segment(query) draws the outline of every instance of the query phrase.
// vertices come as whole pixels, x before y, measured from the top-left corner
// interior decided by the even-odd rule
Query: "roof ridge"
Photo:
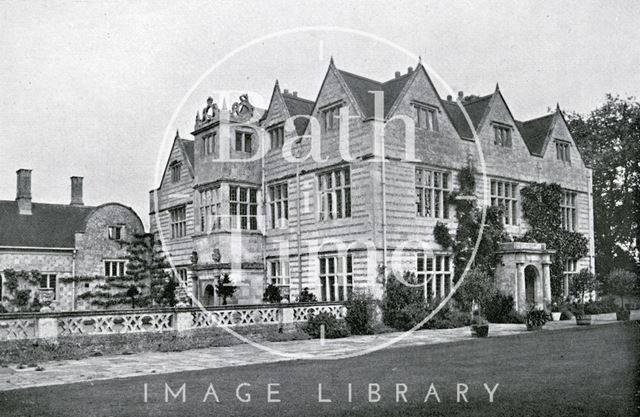
[[[463,105],[474,104],[477,102],[487,99],[492,97],[494,93],[492,93],[484,96],[480,96],[477,98],[471,100],[465,101],[462,102]]]
[[[366,81],[371,82],[378,84],[385,84],[382,82],[380,82],[367,77],[366,77],[353,73],[339,69],[338,70],[338,71],[344,74],[346,74],[354,77],[359,78]]]
[[[304,101],[310,103],[310,104],[314,104],[316,103],[312,100],[303,98],[299,96],[295,96],[290,93],[282,93],[282,95],[288,97],[286,98],[296,99],[300,101]]]
[[[42,202],[32,201],[32,204],[44,205],[51,206],[70,207],[86,209],[94,209],[98,207],[99,206],[78,205],[59,203],[46,203]],[[0,200],[0,203],[16,203],[16,200]]]
[[[402,75],[401,76],[392,78],[384,82],[381,83],[384,85],[394,81],[400,80],[409,76],[413,74],[413,71]]]
[[[555,116],[555,113],[551,113],[544,115],[533,118],[528,120],[522,121],[519,122],[523,123],[527,123],[531,122],[547,117]]]

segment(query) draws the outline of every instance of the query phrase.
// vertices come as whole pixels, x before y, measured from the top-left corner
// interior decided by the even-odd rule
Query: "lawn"
[[[297,361],[151,376],[13,391],[0,393],[0,415],[15,416],[280,416],[361,416],[382,415],[405,416],[565,416],[637,416],[638,365],[640,334],[638,321],[608,325],[532,333],[428,346],[391,349],[355,358],[330,361]],[[185,383],[185,403],[175,400],[164,403],[165,383],[175,392]],[[368,384],[378,384],[379,402],[368,402]],[[458,383],[467,385],[466,402],[456,402]],[[267,403],[268,384],[280,384],[271,386],[273,399],[281,399],[279,403]],[[423,402],[432,382],[440,403],[432,391],[427,403]],[[241,402],[236,396],[236,390],[240,386],[240,398],[251,395],[250,402]],[[492,389],[498,384],[491,404],[485,384]],[[322,398],[331,402],[318,402],[318,384],[322,384]],[[215,391],[203,402],[211,383]],[[147,384],[147,403],[144,402],[144,385]],[[352,399],[349,403],[349,383]]]

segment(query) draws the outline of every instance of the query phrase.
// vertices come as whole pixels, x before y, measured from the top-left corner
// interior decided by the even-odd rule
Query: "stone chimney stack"
[[[20,169],[16,171],[17,175],[17,191],[16,200],[18,204],[19,214],[24,215],[32,215],[31,184],[31,170],[27,169]]]
[[[396,71],[395,73],[395,77],[396,79],[401,77],[401,73],[400,71]]]
[[[83,177],[73,176],[71,178],[71,205],[81,206],[84,205],[83,200]]]

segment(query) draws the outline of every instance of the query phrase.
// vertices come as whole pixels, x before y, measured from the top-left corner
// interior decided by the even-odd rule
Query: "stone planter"
[[[552,320],[555,321],[560,321],[561,315],[563,313],[559,312],[553,312],[551,313],[552,317]]]
[[[526,327],[527,331],[539,331],[543,329],[544,325],[527,325]]]
[[[579,325],[591,325],[591,315],[587,314],[585,314],[580,316],[576,315],[576,324]]]
[[[630,318],[630,311],[628,310],[622,310],[624,311],[620,311],[616,312],[616,319],[619,321],[628,321]]]
[[[471,327],[471,332],[472,336],[479,337],[486,337],[488,336],[489,326],[488,324],[472,324]]]

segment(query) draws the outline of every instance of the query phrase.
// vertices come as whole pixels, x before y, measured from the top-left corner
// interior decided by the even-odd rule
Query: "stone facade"
[[[398,271],[417,271],[431,278],[428,290],[432,296],[443,294],[453,285],[451,256],[433,240],[433,227],[442,221],[453,234],[457,226],[453,207],[444,204],[445,194],[457,190],[459,170],[471,163],[478,171],[476,197],[490,204],[502,204],[508,186],[507,201],[513,200],[511,219],[506,220],[506,231],[516,240],[528,230],[522,215],[520,189],[532,182],[558,182],[574,199],[568,212],[572,229],[584,234],[590,241],[589,257],[577,261],[576,269],[594,268],[591,170],[583,163],[559,107],[554,113],[526,122],[515,120],[498,87],[488,96],[466,99],[462,94],[457,101],[441,98],[422,65],[381,83],[340,70],[331,62],[315,102],[304,100],[275,85],[269,108],[262,114],[251,107],[243,114],[230,114],[220,109],[197,116],[194,137],[193,175],[184,187],[184,203],[172,198],[174,185],[166,184],[167,171],[160,187],[152,192],[163,205],[158,211],[152,206],[152,231],[160,231],[153,218],[168,224],[168,209],[178,204],[194,205],[187,218],[190,239],[164,239],[171,256],[183,260],[190,251],[197,252],[197,263],[191,264],[189,273],[196,286],[198,299],[206,304],[218,302],[201,291],[219,276],[230,271],[234,280],[245,288],[233,302],[254,303],[265,283],[276,282],[294,299],[305,286],[319,298],[329,301],[342,298],[353,288],[366,288],[379,297],[382,289],[381,266]],[[256,189],[256,230],[235,230],[230,193],[236,186]],[[537,259],[505,254],[505,267],[499,278],[506,292],[521,296],[515,289],[520,276],[516,272],[532,263],[542,278],[548,258],[544,248],[537,248]],[[198,225],[200,209],[211,207],[200,200],[200,192],[217,188],[219,228]],[[248,154],[235,152],[236,131],[254,130],[254,140],[267,148],[259,156],[257,146]],[[270,146],[273,130],[283,127],[284,145]],[[418,184],[423,175],[442,182],[440,190]],[[326,117],[333,108],[341,116],[334,129],[327,127]],[[305,157],[317,151],[322,159],[307,157],[296,162],[285,157],[286,152]],[[422,213],[417,209],[421,197],[434,195]],[[170,160],[185,160],[175,143]],[[274,227],[273,218],[279,216],[286,198],[286,214]],[[208,151],[207,137],[215,133],[214,151]],[[556,143],[568,147],[566,158],[562,157]],[[285,187],[287,198],[271,195]],[[545,284],[541,278],[541,293],[546,299]]]
[[[3,229],[3,235],[0,239],[0,274],[3,303],[9,310],[14,308],[9,300],[12,296],[6,287],[3,271],[7,269],[30,271],[35,270],[48,276],[46,287],[53,289],[54,296],[53,309],[65,311],[93,309],[89,303],[77,297],[93,289],[104,282],[106,262],[125,262],[127,254],[126,242],[135,234],[144,233],[144,227],[139,217],[131,208],[118,203],[108,203],[95,207],[84,206],[82,202],[82,181],[80,177],[72,177],[72,205],[33,203],[29,200],[29,214],[21,214],[15,201],[0,201],[0,221],[13,224],[10,228]],[[19,281],[19,289],[31,289],[31,298],[43,290],[42,286]],[[119,228],[118,237],[112,229],[110,237],[109,227]],[[88,277],[81,280],[77,277]]]

